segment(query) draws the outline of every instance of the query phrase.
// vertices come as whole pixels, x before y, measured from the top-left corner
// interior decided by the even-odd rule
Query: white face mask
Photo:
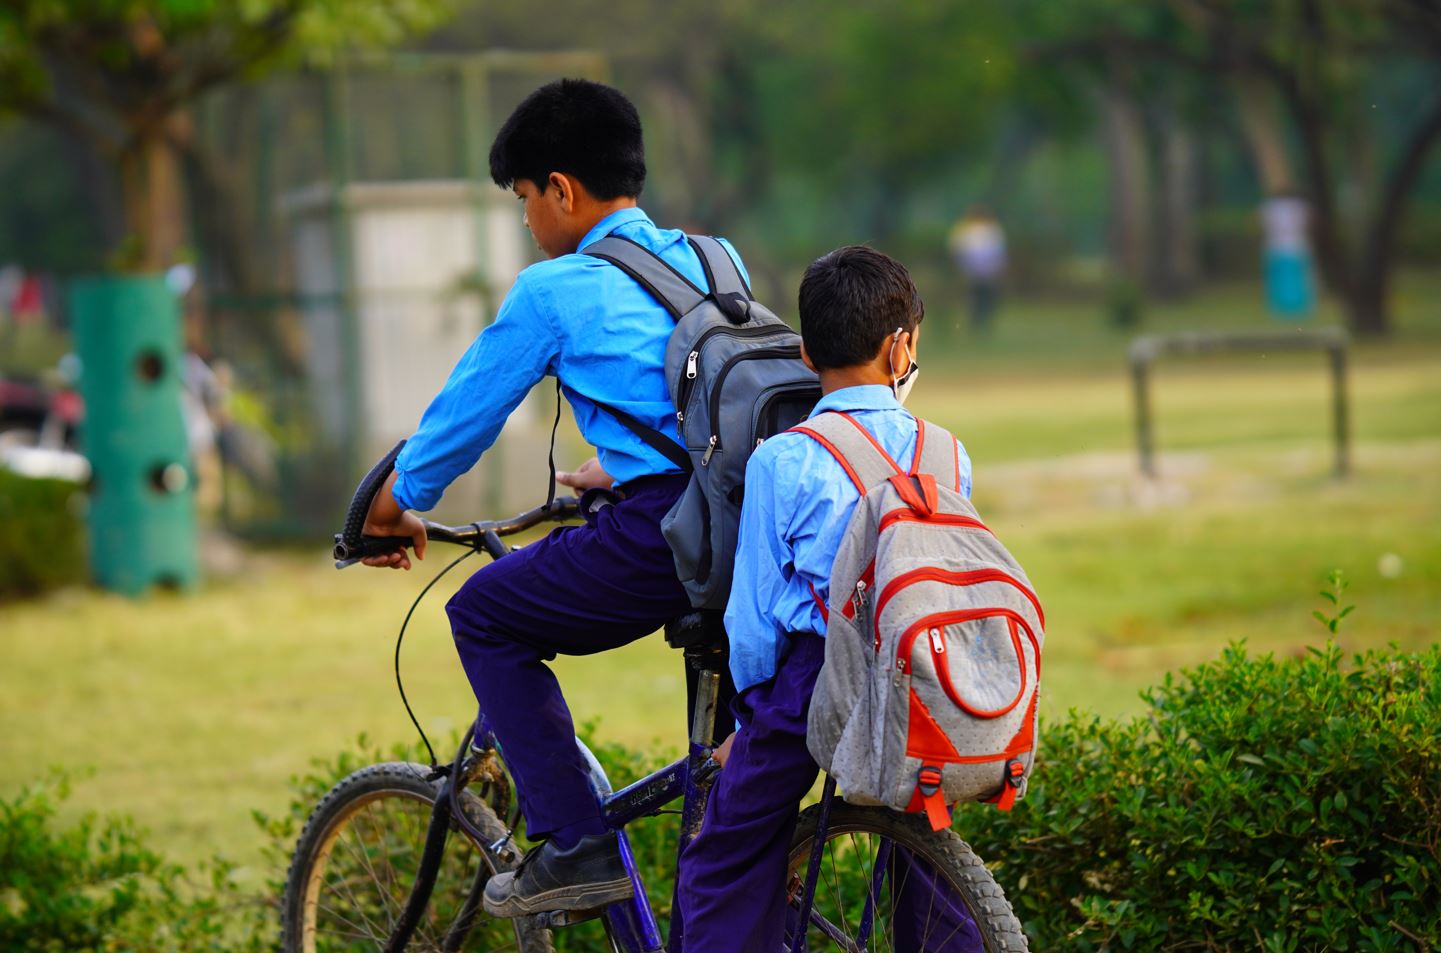
[[[898,403],[904,404],[919,374],[920,368],[914,357],[910,357],[908,370],[898,378],[892,373],[891,389]],[[893,341],[889,359],[891,368],[895,366],[894,353],[903,329],[898,327],[893,335]]]

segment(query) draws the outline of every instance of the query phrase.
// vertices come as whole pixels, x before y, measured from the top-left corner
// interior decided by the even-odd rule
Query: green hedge
[[[55,812],[68,793],[64,780],[57,779],[21,790],[14,798],[0,800],[0,950],[39,953],[73,953],[77,951],[156,953],[225,950],[235,953],[256,953],[273,945],[274,925],[267,906],[237,890],[230,865],[218,862],[192,873],[165,861],[145,845],[141,833],[127,820],[86,815],[68,827],[57,826]]]
[[[0,467],[0,598],[34,595],[56,587],[83,582],[87,577],[84,533],[80,515],[84,492],[73,484],[58,480],[25,478]]]
[[[1427,950],[1441,944],[1441,647],[1416,655],[1366,654],[1347,664],[1335,646],[1298,661],[1248,657],[1239,647],[1148,692],[1146,715],[1121,723],[1074,717],[1042,728],[1041,757],[1032,794],[1009,815],[975,804],[960,812],[956,827],[997,873],[1025,925],[1034,950]]]

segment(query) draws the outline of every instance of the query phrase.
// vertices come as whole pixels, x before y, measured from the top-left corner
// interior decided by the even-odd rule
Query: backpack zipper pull
[[[931,629],[929,633],[933,649],[936,654],[943,654],[945,651],[945,644],[940,629]]]
[[[685,373],[686,379],[695,379],[698,373],[697,368],[699,354],[698,350],[693,350],[688,354]]]
[[[856,608],[858,613],[865,608],[866,600],[866,582],[862,579],[857,581],[855,591]]]
[[[718,436],[714,434],[710,436],[707,449],[704,454],[701,461],[702,466],[707,466],[716,448]]]

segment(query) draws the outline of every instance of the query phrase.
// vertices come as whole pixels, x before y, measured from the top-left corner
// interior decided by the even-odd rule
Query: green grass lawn
[[[1155,395],[1161,479],[1143,482],[1137,475],[1123,345],[1087,308],[1029,305],[1006,312],[993,340],[970,343],[943,328],[930,339],[913,406],[961,435],[974,460],[977,505],[1027,568],[1048,610],[1044,713],[1056,718],[1072,706],[1117,715],[1138,709],[1137,692],[1174,668],[1212,657],[1231,639],[1290,655],[1324,639],[1311,615],[1328,570],[1344,569],[1356,610],[1341,629],[1346,648],[1431,643],[1441,635],[1441,317],[1433,298],[1408,290],[1402,333],[1391,343],[1358,345],[1353,354],[1354,476],[1342,481],[1331,477],[1327,385],[1321,355],[1180,362],[1158,368]],[[0,786],[5,794],[56,766],[79,773],[71,808],[130,812],[154,832],[156,845],[177,859],[192,860],[220,851],[252,863],[259,842],[248,812],[284,808],[287,777],[364,733],[386,742],[410,737],[390,668],[394,633],[410,601],[448,555],[438,547],[419,573],[332,570],[318,540],[315,550],[252,553],[242,574],[210,582],[194,597],[158,595],[139,602],[79,589],[0,609]],[[636,744],[678,749],[684,725],[681,659],[654,637],[620,651],[556,665],[578,719],[602,718],[602,734]],[[403,658],[409,694],[426,728],[449,740],[474,707],[453,652],[442,606],[464,575],[464,566],[438,585],[413,621]],[[1232,326],[1261,320],[1237,290],[1227,290],[1152,316],[1152,331],[1184,327],[1221,312]]]

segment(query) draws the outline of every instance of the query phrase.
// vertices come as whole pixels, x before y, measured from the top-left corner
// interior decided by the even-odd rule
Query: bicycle
[[[682,800],[679,851],[698,832],[719,764],[711,757],[721,668],[726,658],[725,632],[711,613],[689,613],[666,625],[665,638],[699,674],[687,755],[616,792],[598,761],[578,738],[606,824],[616,832],[635,895],[631,899],[591,911],[546,913],[508,921],[485,916],[480,901],[489,876],[516,867],[524,852],[511,836],[519,817],[500,750],[488,732],[468,732],[451,764],[383,763],[362,768],[337,783],[314,808],[295,847],[282,902],[282,946],[286,953],[327,953],[334,950],[509,950],[538,953],[553,950],[553,930],[598,917],[614,953],[655,953],[666,948],[626,834],[629,824]],[[953,830],[934,832],[921,816],[846,804],[827,775],[820,801],[801,812],[789,855],[785,952],[796,953],[823,947],[848,951],[982,949],[989,953],[1015,953],[1029,949],[1019,923],[987,868]],[[542,524],[576,518],[579,500],[554,500],[511,519],[456,527],[426,522],[428,539],[466,546],[499,559],[511,551],[502,538]],[[401,543],[359,536],[372,496],[389,471],[399,446],[361,482],[335,551],[338,566]]]

